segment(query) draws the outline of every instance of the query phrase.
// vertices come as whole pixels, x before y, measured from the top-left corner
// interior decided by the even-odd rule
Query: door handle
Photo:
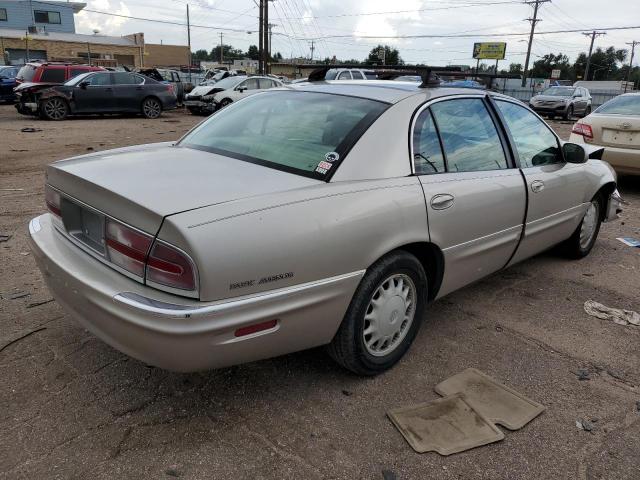
[[[531,183],[531,188],[532,192],[537,193],[541,192],[545,187],[545,183],[539,180],[536,180]]]
[[[106,88],[105,91],[107,92],[111,92],[114,90],[111,88]]]
[[[443,210],[451,207],[454,203],[454,196],[449,194],[439,194],[432,197],[430,202],[431,206],[434,210]]]

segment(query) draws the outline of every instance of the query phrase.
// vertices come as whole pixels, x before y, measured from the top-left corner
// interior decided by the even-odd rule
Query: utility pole
[[[313,62],[315,46],[315,43],[312,39],[311,44],[310,50],[311,52],[311,57],[310,59],[311,63]]]
[[[224,60],[223,53],[223,34],[224,33],[220,32],[220,65],[222,66]]]
[[[264,54],[263,36],[264,18],[264,4],[268,0],[259,0],[259,44],[258,51],[259,49],[258,70],[258,74],[264,74],[264,66],[263,62]]]
[[[627,75],[624,91],[626,94],[627,88],[627,86],[630,80],[630,78],[633,68],[633,63],[636,45],[640,45],[640,41],[637,41],[633,40],[635,41],[625,43],[628,45],[631,45],[631,53],[629,65],[629,69]]]
[[[595,39],[597,36],[606,35],[606,32],[599,32],[595,30],[591,32],[583,32],[582,34],[591,38],[590,46],[583,80],[588,80],[588,76],[590,68],[591,58]]]
[[[265,75],[269,73],[270,54],[269,35],[269,0],[264,0],[263,30],[264,40],[263,38],[264,54],[264,73]]]
[[[190,26],[189,5],[188,3],[186,6],[187,23],[188,45],[188,64],[187,62],[188,68],[188,75],[189,83],[192,83],[191,66],[192,60],[191,55],[192,57],[191,48]]]
[[[525,88],[526,84],[527,76],[530,59],[532,44],[536,25],[540,21],[537,17],[540,4],[549,2],[552,0],[533,0],[531,1],[525,1],[525,3],[534,6],[534,10],[533,17],[525,19],[531,23],[531,27],[527,51],[521,86]]]

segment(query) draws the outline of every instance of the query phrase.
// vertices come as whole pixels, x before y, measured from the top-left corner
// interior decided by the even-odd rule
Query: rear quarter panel
[[[428,240],[427,217],[422,189],[416,176],[369,181],[329,183],[307,188],[216,205],[166,217],[158,237],[191,253],[199,271],[201,300],[211,301],[266,291],[366,269],[385,253],[405,244]]]

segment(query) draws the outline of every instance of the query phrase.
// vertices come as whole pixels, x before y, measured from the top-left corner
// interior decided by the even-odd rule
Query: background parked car
[[[361,69],[335,68],[330,70],[326,73],[325,80],[371,80],[379,78],[374,70]]]
[[[250,95],[272,88],[284,86],[281,81],[275,79],[263,76],[252,76],[250,77],[238,75],[228,77],[218,81],[211,85],[202,85],[197,87],[185,97],[184,104],[192,114],[211,114],[217,109],[225,107],[235,101]]]
[[[79,114],[112,113],[141,113],[148,118],[158,118],[163,110],[176,108],[176,97],[174,85],[163,83],[133,72],[91,72],[79,75],[64,84],[33,92],[28,90],[20,92],[20,97],[28,97],[28,102],[21,98],[19,112],[27,114],[33,114],[49,120],[64,120],[68,115]]]
[[[91,71],[105,71],[103,67],[87,65],[60,63],[50,63],[30,62],[23,66],[19,71],[16,77],[17,83],[37,83],[62,84],[77,75]]]
[[[592,103],[592,99],[588,89],[581,87],[567,87],[555,86],[547,89],[531,98],[529,103],[531,108],[541,115],[547,115],[550,119],[560,114],[566,121],[576,115],[585,116],[591,114]]]
[[[605,147],[603,157],[618,173],[640,175],[640,93],[628,93],[614,98],[596,109],[593,113],[576,123],[573,127],[570,142],[583,143]]]
[[[183,103],[185,93],[190,91],[193,89],[193,85],[185,81],[184,77],[181,77],[181,73],[176,70],[167,69],[147,68],[147,69],[136,70],[141,74],[160,82],[166,83],[170,83],[174,85],[178,102]]]
[[[457,79],[459,80],[450,80],[441,82],[441,87],[458,88],[466,88],[483,89],[487,88],[481,83],[477,81],[471,80]]]
[[[13,90],[17,84],[16,80],[16,76],[21,66],[0,66],[0,102],[14,102],[16,97]]]

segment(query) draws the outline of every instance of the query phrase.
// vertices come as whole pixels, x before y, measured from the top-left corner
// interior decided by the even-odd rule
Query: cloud
[[[415,11],[424,8],[423,1],[419,0],[397,0],[391,4],[387,1],[383,0],[371,0],[366,3],[366,9],[362,9],[360,13],[394,11],[402,13],[393,13],[378,15],[364,15],[358,18],[353,32],[356,37],[377,36],[395,36],[399,34],[399,30],[410,21],[415,24],[419,24],[422,19],[421,12]],[[385,43],[398,43],[398,39],[383,39]],[[393,5],[392,9],[389,5]]]
[[[105,15],[83,11],[76,15],[76,23],[78,31],[93,31],[97,30],[103,35],[112,35],[116,36],[126,34],[134,33],[135,32],[126,31],[125,27],[131,20],[121,17]],[[110,0],[88,0],[86,8],[97,11],[113,13],[121,15],[131,15],[129,8],[122,2],[113,2]]]

